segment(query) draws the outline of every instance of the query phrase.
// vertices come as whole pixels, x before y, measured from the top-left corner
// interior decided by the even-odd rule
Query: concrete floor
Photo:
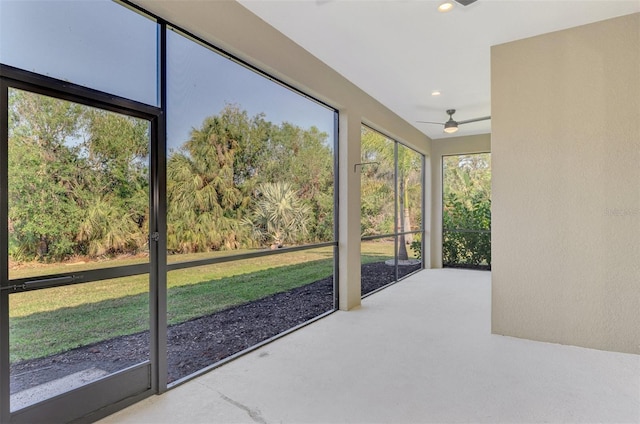
[[[155,396],[104,419],[102,423],[446,423],[456,422],[515,423],[562,422],[585,423],[640,423],[640,356],[543,343],[490,334],[490,273],[449,269],[423,271],[365,299],[361,308],[348,312],[338,312],[160,396]]]

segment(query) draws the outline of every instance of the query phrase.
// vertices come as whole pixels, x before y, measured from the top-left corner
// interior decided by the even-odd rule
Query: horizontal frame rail
[[[250,252],[246,253],[198,260],[179,262],[167,264],[167,271],[171,271],[188,268],[215,264],[229,262],[244,259],[248,259],[279,254],[308,250],[325,247],[334,247],[338,246],[338,241],[331,241],[333,242],[328,242],[309,245],[297,246],[272,250],[262,250],[254,252]]]
[[[142,264],[128,265],[105,268],[80,271],[76,273],[65,273],[23,278],[10,280],[8,285],[0,287],[0,290],[10,290],[17,292],[53,287],[97,281],[139,275],[148,274],[150,269],[150,263],[144,263]]]
[[[379,239],[388,238],[392,238],[396,236],[412,234],[422,234],[424,230],[415,230],[413,231],[403,232],[386,234],[378,235],[363,236],[361,237],[361,241],[366,241]]]
[[[491,233],[491,230],[477,230],[457,229],[443,229],[443,232],[447,232],[466,233]]]

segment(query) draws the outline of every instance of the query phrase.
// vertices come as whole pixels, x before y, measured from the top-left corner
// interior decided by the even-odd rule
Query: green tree
[[[190,137],[179,151],[172,152],[167,164],[168,232],[168,250],[183,253],[238,248],[245,237],[244,228],[241,222],[247,211],[259,166],[261,147],[269,133],[269,125],[259,117],[250,120],[247,113],[236,106],[228,105],[219,114],[206,118],[201,128],[192,130]]]
[[[201,128],[193,130],[190,137],[180,150],[171,153],[168,163],[168,246],[171,251],[182,253],[236,248],[242,245],[264,244],[264,238],[242,223],[251,216],[263,196],[264,184],[271,183],[287,184],[309,211],[305,225],[306,230],[298,233],[296,242],[307,242],[311,240],[330,240],[333,235],[333,152],[327,141],[327,135],[312,127],[308,131],[288,123],[276,125],[266,121],[262,113],[252,117],[235,105],[228,105],[218,114],[205,119]]]
[[[9,151],[8,160],[9,184],[8,188],[11,256],[22,259],[59,260],[75,252],[75,240],[82,218],[82,209],[78,203],[83,196],[84,175],[82,171],[86,166],[80,155],[80,146],[73,141],[80,135],[85,109],[76,104],[32,93],[12,89],[9,93]]]
[[[83,145],[89,168],[87,179],[90,187],[89,194],[83,203],[86,213],[79,230],[78,240],[85,243],[84,249],[92,256],[121,253],[135,253],[146,246],[148,233],[149,205],[148,159],[149,153],[149,125],[147,121],[91,108],[86,114],[88,136]]]
[[[16,259],[60,260],[72,255],[82,254],[95,255],[136,252],[146,244],[146,228],[148,224],[148,122],[33,93],[11,89],[10,94],[9,162],[9,220],[11,255]]]
[[[459,198],[466,202],[467,206],[470,206],[472,198],[489,200],[491,196],[491,158],[489,153],[484,154],[476,154],[447,156],[443,158],[443,194],[446,198],[451,192]]]
[[[268,154],[264,156],[260,182],[288,182],[304,202],[311,210],[308,226],[309,230],[309,238],[314,241],[327,241],[333,239],[333,195],[334,189],[333,152],[332,147],[328,143],[328,134],[319,131],[315,126],[307,130],[289,123],[285,122],[278,126],[273,126],[267,148]]]

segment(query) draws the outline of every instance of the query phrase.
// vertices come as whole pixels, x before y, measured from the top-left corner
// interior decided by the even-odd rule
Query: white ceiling
[[[431,138],[449,137],[440,125],[420,124],[415,121],[447,121],[446,109],[456,109],[455,120],[466,120],[491,114],[490,87],[490,46],[640,11],[640,0],[482,0],[465,7],[458,4],[448,13],[439,13],[436,8],[444,0],[238,0],[241,4],[385,105]],[[462,125],[455,136],[490,133],[490,120]],[[436,98],[430,94],[438,89],[442,94]]]

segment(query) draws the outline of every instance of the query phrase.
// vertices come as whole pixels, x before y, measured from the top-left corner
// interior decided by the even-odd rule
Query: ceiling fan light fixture
[[[447,12],[453,9],[454,5],[452,1],[445,1],[438,6],[438,11],[441,12]]]
[[[451,119],[445,123],[444,126],[444,132],[450,134],[454,133],[458,131],[458,126],[457,122]]]

